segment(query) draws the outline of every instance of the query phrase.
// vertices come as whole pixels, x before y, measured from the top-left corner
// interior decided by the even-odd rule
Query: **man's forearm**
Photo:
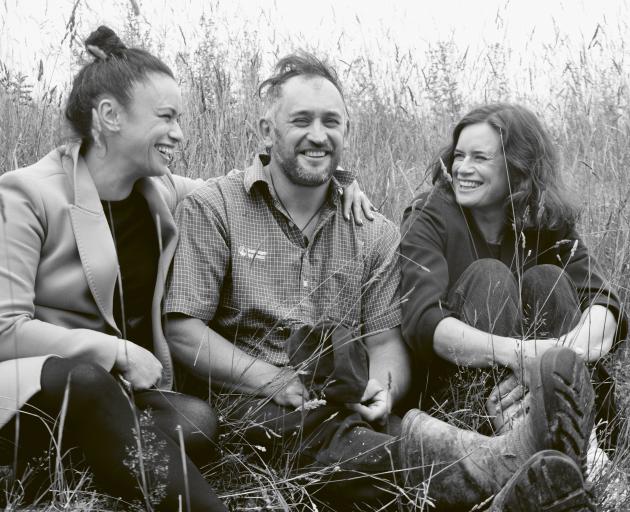
[[[225,385],[236,391],[263,396],[271,396],[275,391],[274,381],[280,372],[279,368],[247,354],[232,343],[211,329],[201,320],[183,315],[169,315],[165,331],[174,358],[195,376],[214,385]]]
[[[411,361],[409,352],[401,336],[400,328],[395,328],[366,338],[366,344],[369,355],[370,365],[369,369],[370,377],[378,380],[383,387],[388,390],[394,403],[407,393],[410,383],[410,367]]]

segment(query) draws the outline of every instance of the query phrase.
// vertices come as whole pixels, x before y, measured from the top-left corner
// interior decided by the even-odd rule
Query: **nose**
[[[469,155],[461,160],[454,162],[452,168],[455,175],[469,174],[472,171],[470,163],[471,163]]]
[[[313,144],[321,145],[325,143],[327,137],[326,130],[324,126],[320,120],[315,120],[312,124],[309,130],[308,134],[308,138]]]
[[[170,137],[178,142],[182,142],[184,137],[183,132],[180,126],[178,121],[174,121],[174,123],[169,132],[169,137]]]

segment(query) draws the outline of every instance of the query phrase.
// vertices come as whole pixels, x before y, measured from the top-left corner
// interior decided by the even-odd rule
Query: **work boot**
[[[530,373],[531,406],[525,418],[512,430],[500,436],[489,437],[470,431],[459,429],[415,409],[405,415],[402,426],[402,462],[406,471],[407,483],[412,486],[423,485],[438,506],[446,506],[449,510],[468,509],[497,493],[528,459],[537,452],[548,449],[558,450],[569,456],[584,473],[587,447],[594,420],[594,393],[588,372],[584,364],[571,349],[554,347],[533,363]]]
[[[595,512],[596,508],[585,488],[584,480],[581,469],[567,456],[555,450],[545,450],[535,454],[517,471],[494,499],[489,512]]]

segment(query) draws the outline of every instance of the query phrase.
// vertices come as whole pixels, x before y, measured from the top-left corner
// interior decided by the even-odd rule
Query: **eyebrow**
[[[311,116],[315,115],[315,112],[310,110],[306,110],[301,110],[295,111],[289,113],[289,117],[306,116]],[[338,111],[334,110],[328,110],[323,113],[324,116],[331,116],[342,117],[342,113]]]
[[[173,106],[168,105],[166,106],[158,106],[157,109],[159,111],[168,111],[175,116],[180,115],[180,112]]]
[[[483,150],[478,149],[474,149],[470,154],[475,155],[480,155],[478,154],[487,155],[493,155],[497,153],[499,151],[492,151],[487,149]],[[455,148],[453,152],[454,154],[463,153],[467,153],[463,150]]]

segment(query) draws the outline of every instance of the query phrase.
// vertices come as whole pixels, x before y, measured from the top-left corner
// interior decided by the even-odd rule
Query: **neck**
[[[124,163],[115,157],[113,157],[99,149],[91,147],[87,152],[85,156],[86,164],[97,190],[99,196],[102,201],[118,201],[127,198],[130,194],[136,179],[132,174],[128,172]]]
[[[287,178],[283,171],[271,161],[269,165],[269,171],[272,179],[275,192],[279,199],[287,210],[287,212],[299,227],[313,217],[319,210],[325,201],[329,185],[328,181],[322,185],[316,186],[304,186],[295,184]]]
[[[485,240],[489,243],[497,243],[501,241],[502,236],[505,226],[505,214],[503,211],[499,212],[495,211],[471,210],[472,215],[479,229]]]

